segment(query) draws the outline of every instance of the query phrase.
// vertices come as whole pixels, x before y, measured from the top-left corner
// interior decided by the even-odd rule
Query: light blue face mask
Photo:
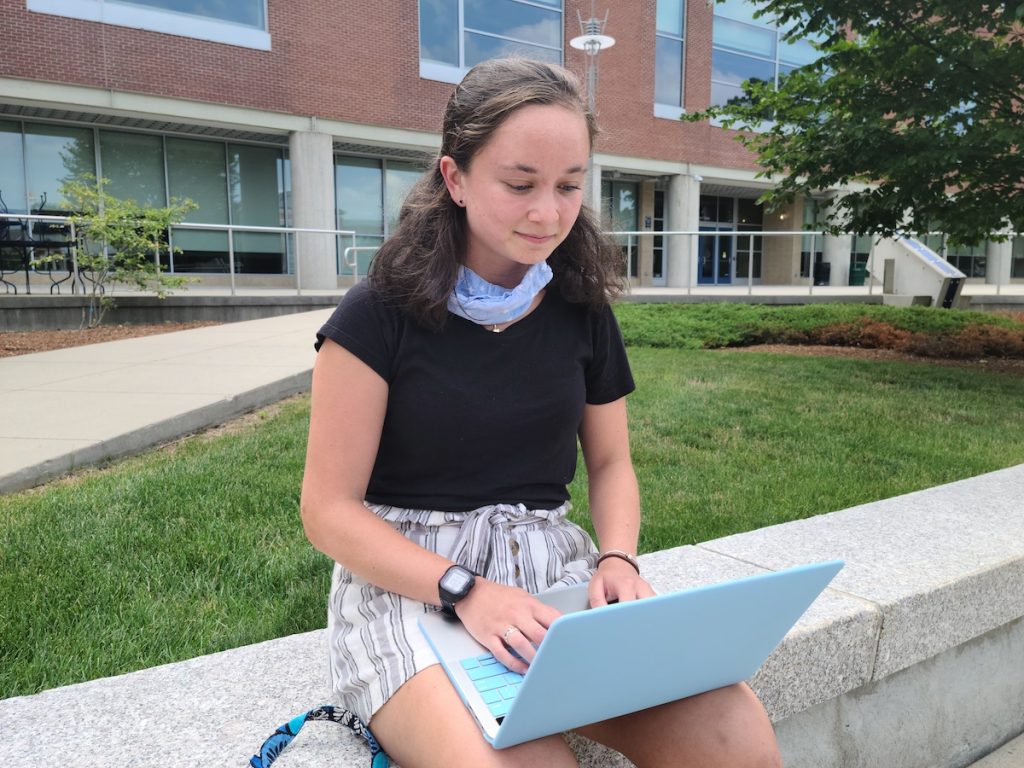
[[[553,273],[545,260],[530,267],[520,284],[514,288],[507,288],[490,283],[465,266],[460,266],[455,287],[448,300],[448,308],[450,312],[480,325],[493,325],[510,322],[524,315],[529,309],[537,295],[552,279]]]

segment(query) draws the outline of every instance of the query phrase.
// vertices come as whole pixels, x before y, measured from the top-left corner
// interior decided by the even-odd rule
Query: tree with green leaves
[[[114,285],[126,285],[155,294],[159,298],[164,298],[174,289],[185,285],[187,278],[165,274],[161,262],[161,256],[170,252],[168,235],[170,227],[182,221],[189,211],[198,207],[190,200],[172,199],[167,207],[142,206],[130,199],[117,198],[107,191],[108,181],[85,173],[63,182],[61,193],[76,235],[75,258],[78,268],[88,284],[89,301],[83,317],[83,326],[94,327],[101,323],[107,311],[116,305],[113,295]],[[39,260],[44,262],[64,257],[58,254]]]
[[[897,232],[945,232],[953,243],[972,245],[1009,229],[1024,233],[1024,2],[983,2],[979,0],[761,0],[759,17],[774,19],[788,40],[815,40],[821,58],[771,83],[747,81],[743,97],[682,119],[714,119],[727,128],[739,129],[738,139],[756,154],[762,175],[777,185],[763,199],[770,206],[827,190],[838,190],[825,225],[831,231],[889,236]]]

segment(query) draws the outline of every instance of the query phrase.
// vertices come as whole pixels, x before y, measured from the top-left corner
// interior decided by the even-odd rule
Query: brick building
[[[294,284],[297,268],[303,288],[333,288],[351,272],[342,259],[342,245],[356,243],[360,271],[393,223],[403,194],[438,148],[440,116],[453,84],[474,61],[510,52],[561,62],[585,79],[586,55],[569,44],[593,9],[587,0],[335,0],[0,0],[0,212],[59,213],[61,180],[84,170],[106,177],[115,194],[163,205],[169,196],[188,197],[200,205],[188,221],[205,224],[355,230],[355,239],[310,234],[297,242],[276,233],[234,231],[231,247],[236,273],[252,284]],[[756,283],[786,285],[820,272],[826,282],[846,285],[870,247],[857,238],[761,237],[757,232],[811,229],[824,200],[806,200],[769,215],[755,201],[765,187],[748,153],[722,127],[679,122],[678,115],[730,97],[748,77],[773,78],[813,56],[810,46],[783,42],[777,29],[752,17],[754,4],[737,0],[710,6],[703,0],[606,0],[597,7],[616,43],[600,53],[596,104],[602,131],[595,150],[592,200],[618,232],[702,231],[702,236],[623,236],[633,282],[644,285]],[[171,236],[179,249],[167,268],[214,283],[228,272],[228,234],[222,230],[179,229]],[[998,279],[1024,267],[1024,254],[996,245],[950,256],[968,274]]]

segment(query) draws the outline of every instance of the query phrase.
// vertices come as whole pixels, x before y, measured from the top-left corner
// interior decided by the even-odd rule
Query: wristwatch
[[[466,597],[475,584],[475,574],[468,569],[458,565],[453,565],[443,574],[438,583],[439,593],[442,612],[456,619],[455,604]]]

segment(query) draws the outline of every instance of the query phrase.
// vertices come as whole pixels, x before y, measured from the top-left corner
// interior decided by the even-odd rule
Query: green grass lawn
[[[306,543],[297,511],[308,415],[308,400],[302,397],[236,434],[197,438],[30,492],[0,497],[0,698],[188,658],[323,626],[331,563]],[[651,551],[819,514],[1024,462],[1024,379],[1002,374],[927,364],[635,346],[629,350],[639,389],[630,398],[634,456],[641,485],[645,518],[640,549]],[[582,476],[573,485],[577,519],[585,521],[587,508]]]

